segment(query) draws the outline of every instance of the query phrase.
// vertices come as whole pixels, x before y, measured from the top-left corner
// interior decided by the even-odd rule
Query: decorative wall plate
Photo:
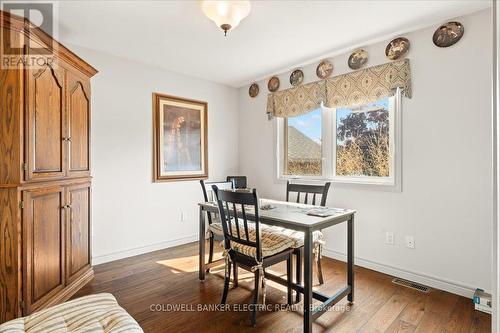
[[[249,88],[249,93],[250,97],[254,98],[255,97],[259,94],[259,87],[257,83],[253,83]]]
[[[303,71],[299,69],[297,69],[293,71],[290,76],[290,84],[294,86],[298,86],[299,85],[303,82],[304,76]]]
[[[351,54],[348,60],[348,67],[354,70],[360,69],[362,67],[367,64],[368,58],[368,54],[365,50],[361,49],[356,51]]]
[[[327,60],[322,60],[318,65],[316,69],[316,74],[320,79],[324,79],[328,77],[332,74],[333,70],[333,65]]]
[[[464,33],[464,26],[459,22],[453,21],[442,25],[436,30],[433,36],[433,41],[436,46],[441,47],[448,47],[458,42],[462,37]]]
[[[385,52],[386,56],[391,60],[397,60],[402,58],[408,53],[410,46],[410,42],[407,38],[401,37],[400,37],[393,39],[387,46]]]
[[[270,92],[274,92],[278,90],[280,85],[280,81],[278,77],[274,76],[270,78],[268,82],[268,89]]]

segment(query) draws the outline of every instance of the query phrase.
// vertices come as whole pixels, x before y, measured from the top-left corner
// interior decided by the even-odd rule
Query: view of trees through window
[[[334,139],[330,142],[324,142],[322,135],[322,115],[324,111],[320,108],[300,116],[285,118],[285,154],[284,175],[297,176],[318,176],[333,177],[330,163],[323,164],[322,145],[326,144],[326,152],[332,150],[335,154],[332,161],[335,167],[335,176],[344,177],[391,177],[391,154],[389,98],[385,98],[376,102],[358,107],[350,107],[326,110],[324,121],[328,122],[331,116],[335,119],[336,127],[326,129],[332,132]]]
[[[364,106],[358,110],[355,108],[345,108],[337,109],[336,116],[336,121],[337,125],[336,132],[336,176],[357,176],[388,177],[390,173],[389,109],[388,97],[372,104]]]
[[[321,109],[317,109],[302,116],[287,118],[285,123],[286,129],[286,133],[285,174],[290,175],[315,176],[321,176],[322,174],[321,122],[322,124]]]

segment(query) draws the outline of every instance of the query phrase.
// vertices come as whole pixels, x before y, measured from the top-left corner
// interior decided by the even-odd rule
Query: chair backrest
[[[214,185],[213,190],[217,198],[219,209],[219,213],[222,224],[224,236],[224,246],[228,251],[231,247],[231,242],[247,246],[255,247],[257,255],[256,259],[261,262],[262,256],[259,211],[259,201],[256,189],[251,191],[223,190]],[[253,240],[249,235],[249,222],[246,214],[245,207],[248,213],[249,208],[253,211],[254,218],[253,219],[255,231],[255,237]]]
[[[214,195],[212,186],[215,185],[220,189],[233,189],[233,183],[229,181],[212,181],[200,180],[200,182],[202,189],[205,202],[215,202],[217,201],[215,195]]]
[[[233,187],[233,183],[228,181],[210,181],[200,180],[200,183],[202,188],[204,200],[206,202],[216,202],[217,200],[212,188],[212,185],[216,185],[218,188],[223,189],[232,189]],[[212,224],[212,215],[209,213],[207,216],[209,224]]]
[[[329,188],[331,183],[327,182],[323,185],[316,185],[296,184],[292,184],[287,180],[287,187],[286,200],[287,202],[292,200],[290,194],[293,193],[297,193],[295,202],[300,203],[316,205],[316,196],[321,194],[320,206],[325,206],[327,198]],[[311,202],[308,202],[308,200],[311,194],[312,194]],[[301,194],[304,194],[302,202],[301,200]]]
[[[247,177],[245,176],[227,176],[226,180],[232,182],[233,184],[233,188],[238,189],[243,189],[247,188]]]

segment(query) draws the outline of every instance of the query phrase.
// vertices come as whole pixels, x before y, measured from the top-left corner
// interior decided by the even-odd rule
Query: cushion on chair
[[[139,333],[143,333],[143,331],[135,320],[122,308],[118,304],[113,295],[105,293],[83,297],[36,312],[26,317],[16,319],[0,325],[0,333],[41,333],[52,332],[56,333],[81,332],[112,333],[116,332]]]
[[[214,222],[210,225],[209,226],[209,230],[213,232],[214,234],[218,235],[223,236],[223,230],[222,223],[220,222]],[[239,223],[240,233],[244,234],[244,221],[241,219],[239,219]],[[247,225],[249,230],[251,229],[255,229],[255,223],[253,222],[248,221]],[[237,234],[237,230],[236,227],[233,222],[231,222],[234,233]],[[263,224],[261,224],[261,230],[263,230],[267,228],[270,228],[270,226]]]
[[[293,248],[299,248],[304,246],[304,232],[285,228],[281,227],[268,225],[261,223],[261,230],[265,230],[284,235],[293,239],[294,243]],[[208,227],[212,232],[217,235],[223,236],[223,232],[222,225],[218,216],[218,214],[214,214],[213,223]],[[323,243],[324,234],[319,230],[313,232],[313,242],[316,246],[319,243]],[[249,222],[248,226],[250,230],[250,228],[254,228],[254,224],[251,222]],[[240,219],[240,231],[243,230],[243,223]],[[253,208],[253,206],[248,206],[245,210],[249,209],[250,212]],[[242,210],[237,208],[238,212]]]
[[[292,241],[293,245],[291,247],[295,248],[299,248],[304,246],[304,232],[285,228],[281,227],[268,225],[261,223],[261,238],[264,238],[264,233],[271,234],[275,234],[283,236],[287,238]],[[223,231],[221,223],[213,223],[208,227],[214,234],[223,236]],[[323,233],[318,230],[313,232],[313,243],[317,244],[318,243],[323,241]],[[255,240],[255,224],[252,222],[248,222],[249,236],[251,240]],[[244,222],[240,218],[239,222],[240,234],[244,238]],[[263,257],[278,253],[287,248],[284,248],[277,252],[273,251],[267,251],[269,249],[266,249],[266,255],[264,253],[264,246],[263,249]],[[232,228],[235,235],[237,234],[236,224],[232,223]],[[240,251],[240,252],[247,255],[247,253]],[[237,245],[238,247],[242,247],[242,245]],[[267,254],[271,252],[273,254]]]
[[[271,256],[293,247],[294,243],[293,239],[285,235],[270,231],[270,227],[262,224],[261,237],[262,256],[265,257]],[[240,244],[235,242],[231,242],[231,248],[236,251],[256,259],[256,247]],[[255,241],[256,237],[255,229],[249,227],[248,233],[250,241]],[[240,229],[241,238],[245,239],[245,233],[244,229]],[[233,232],[235,232],[235,227],[233,227]]]
[[[304,232],[285,228],[281,227],[273,226],[269,228],[271,228],[272,232],[279,233],[293,239],[294,243],[293,247],[295,248],[299,248],[303,246],[304,246]],[[313,232],[313,243],[315,243],[322,242],[323,238],[324,237],[322,232],[318,230]]]
[[[216,235],[223,236],[223,228],[221,223],[217,223],[213,222],[213,223],[209,225],[209,230],[213,232]]]

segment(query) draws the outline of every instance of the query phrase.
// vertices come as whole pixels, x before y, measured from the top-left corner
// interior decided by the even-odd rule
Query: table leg
[[[200,281],[205,279],[205,213],[201,206],[200,205],[199,212],[199,277]]]
[[[352,215],[348,222],[348,232],[347,239],[348,237],[347,251],[347,263],[348,267],[347,283],[351,288],[351,290],[347,297],[349,302],[354,302],[354,215]]]
[[[312,282],[312,265],[313,261],[312,254],[313,254],[312,233],[311,231],[306,231],[304,237],[304,304],[303,332],[308,333],[312,333],[312,325],[313,321],[312,314],[312,305],[313,297]]]

